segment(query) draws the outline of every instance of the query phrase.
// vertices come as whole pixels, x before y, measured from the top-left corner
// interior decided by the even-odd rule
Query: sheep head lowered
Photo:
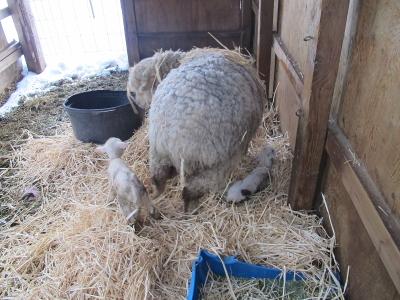
[[[129,74],[127,88],[127,95],[129,100],[134,102],[139,106],[143,108],[149,108],[151,103],[154,92],[159,84],[167,75],[172,69],[176,68],[180,65],[180,61],[186,53],[178,51],[167,51],[163,52],[159,51],[154,56],[144,59],[129,69]],[[136,97],[132,96],[131,92],[135,92]]]
[[[251,61],[235,51],[216,49],[196,49],[187,53],[181,61],[180,66],[171,70],[158,86],[154,94],[149,113],[150,170],[155,188],[155,197],[161,194],[165,187],[166,181],[179,173],[184,186],[182,195],[184,202],[185,211],[190,212],[198,207],[200,197],[209,190],[216,192],[224,188],[229,176],[246,152],[250,141],[258,129],[266,102],[265,87],[259,79],[258,74]]]

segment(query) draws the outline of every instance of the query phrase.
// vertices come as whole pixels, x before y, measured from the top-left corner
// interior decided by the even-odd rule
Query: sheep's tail
[[[135,106],[133,101],[134,99],[134,98],[131,94],[130,87],[129,89],[129,85],[128,83],[127,90],[127,97],[130,103],[135,114],[138,114],[138,111]]]

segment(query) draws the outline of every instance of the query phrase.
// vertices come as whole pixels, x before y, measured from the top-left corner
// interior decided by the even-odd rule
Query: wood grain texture
[[[326,199],[336,236],[337,246],[335,250],[335,255],[339,263],[342,277],[342,283],[344,283],[347,273],[347,268],[350,267],[347,293],[346,300],[384,299],[399,300],[400,296],[387,271],[377,251],[346,190],[342,183],[342,177],[336,170],[332,163],[328,163],[323,191]],[[325,228],[330,228],[329,218],[323,206],[317,206],[322,210],[322,214]]]
[[[318,28],[311,26],[315,18],[315,14],[320,12],[320,1],[310,0],[300,0],[296,1],[290,0],[279,0],[279,8],[278,31],[282,39],[286,45],[289,51],[292,55],[300,70],[305,70],[308,59],[308,43],[303,40],[305,36],[316,36],[318,33]]]
[[[330,113],[332,118],[337,122],[337,117],[341,100],[344,92],[344,88],[347,78],[348,71],[350,64],[353,51],[354,42],[357,30],[357,24],[358,24],[361,0],[350,0],[348,13],[344,37],[342,47],[338,73],[336,81],[335,86],[331,109]]]
[[[242,10],[241,19],[242,17],[241,26],[241,30],[243,33],[241,37],[241,44],[243,49],[242,53],[247,54],[248,52],[246,51],[251,51],[252,45],[251,41],[252,39],[252,25],[253,27],[252,20],[252,0],[241,0],[242,2]]]
[[[326,145],[326,149],[333,164],[340,175],[343,183],[350,197],[383,262],[399,292],[400,292],[400,226],[384,199],[367,172],[359,163],[349,142],[336,123],[333,121],[329,123],[329,127]]]
[[[341,50],[347,16],[348,0],[322,0],[320,10],[315,12],[315,28],[319,27],[318,36],[313,37],[310,41],[308,52],[308,62],[304,71],[304,89],[302,95],[302,114],[299,119],[289,193],[288,200],[294,210],[303,209],[308,210],[312,208],[325,140],[327,126]]]
[[[0,62],[0,73],[7,69],[9,67],[17,61],[22,55],[21,47],[18,47],[15,51],[11,53],[3,59]]]
[[[22,70],[22,63],[20,58],[18,59],[8,67],[1,72],[0,75],[0,93],[1,93],[12,83],[18,78],[22,76],[21,74]],[[0,65],[0,69],[2,69],[1,64]]]
[[[280,61],[277,66],[277,72],[276,81],[279,85],[276,89],[276,95],[275,104],[277,108],[280,122],[280,127],[282,132],[289,135],[289,140],[293,153],[295,145],[297,130],[299,118],[296,114],[301,108],[301,101],[293,87],[292,83],[286,73],[285,68]]]
[[[298,96],[301,97],[302,92],[304,88],[304,76],[297,63],[278,34],[274,34],[273,39],[273,48],[276,55],[278,59],[288,78],[292,84]]]
[[[140,57],[138,37],[137,38],[138,31],[137,33],[136,19],[134,5],[134,0],[120,0],[121,7],[123,19],[124,28],[125,36],[126,46],[128,57],[129,65],[132,66],[140,61],[141,57]]]
[[[22,46],[22,51],[25,57],[26,62],[28,70],[39,74],[43,71],[46,66],[39,38],[37,33],[36,26],[34,21],[32,12],[30,7],[29,0],[7,0],[8,6],[12,12],[12,16],[15,27],[18,34],[19,40]]]
[[[362,2],[352,58],[347,77],[344,94],[339,108],[338,122],[347,137],[362,163],[381,192],[391,210],[396,216],[398,222],[400,222],[400,103],[399,99],[400,91],[400,25],[399,21],[400,15],[400,1],[376,1],[368,0]]]
[[[139,38],[139,45],[140,55],[141,59],[152,56],[157,50],[161,49],[167,50],[167,49],[187,51],[191,50],[194,46],[199,47],[204,47],[206,46],[222,48],[212,37],[203,37],[197,38],[193,36],[189,36],[185,38],[160,38],[156,39],[152,38]],[[225,37],[218,37],[218,40],[225,45],[230,49],[233,49],[233,44],[237,45],[240,44],[240,34],[236,38],[232,37],[227,38]]]
[[[171,0],[134,0],[137,25],[137,29],[139,33],[152,33],[167,32],[174,33],[178,32],[199,31],[205,32],[210,31],[241,30],[241,12],[239,0],[209,0],[203,1]]]
[[[257,33],[257,54],[256,58],[257,68],[260,74],[260,78],[266,82],[267,89],[269,88],[269,84],[271,61],[272,33],[273,25],[274,0],[259,0],[257,20],[258,19],[256,31]]]

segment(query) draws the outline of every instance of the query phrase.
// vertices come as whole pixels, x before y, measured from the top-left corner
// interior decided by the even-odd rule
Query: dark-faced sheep
[[[110,185],[109,201],[113,200],[116,197],[122,211],[130,224],[134,224],[139,220],[141,207],[145,205],[150,215],[155,218],[159,218],[160,214],[157,209],[153,206],[150,198],[142,182],[138,179],[136,175],[125,163],[120,157],[128,144],[121,141],[120,139],[112,137],[102,146],[96,148],[95,152],[107,153],[110,159],[108,170]]]
[[[183,197],[185,211],[194,211],[198,206],[199,198],[208,190],[215,192],[223,189],[231,173],[246,152],[250,141],[259,127],[266,101],[265,89],[251,61],[236,52],[216,49],[195,49],[183,55],[179,67],[171,68],[169,73],[159,84],[153,96],[149,113],[150,170],[155,188],[155,197],[164,191],[166,181],[179,173],[184,180]],[[146,82],[146,78],[153,79],[155,65],[160,60],[153,57],[131,69],[130,79],[144,76],[141,81]],[[131,91],[139,92],[133,84],[128,84]],[[144,72],[143,68],[151,68],[151,72]],[[142,74],[153,74],[148,78]],[[150,88],[149,84],[143,87]]]

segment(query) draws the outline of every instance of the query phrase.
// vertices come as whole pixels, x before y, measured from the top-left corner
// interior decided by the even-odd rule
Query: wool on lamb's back
[[[196,49],[187,54],[178,68],[172,69],[168,75],[159,85],[154,95],[149,112],[150,166],[153,173],[162,166],[170,165],[181,171],[181,163],[183,158],[184,172],[190,182],[190,176],[196,176],[205,171],[208,174],[199,181],[204,188],[216,191],[223,188],[231,172],[237,165],[241,158],[246,152],[249,142],[257,130],[261,119],[266,98],[264,86],[259,80],[257,72],[250,63],[239,55],[226,50]]]

